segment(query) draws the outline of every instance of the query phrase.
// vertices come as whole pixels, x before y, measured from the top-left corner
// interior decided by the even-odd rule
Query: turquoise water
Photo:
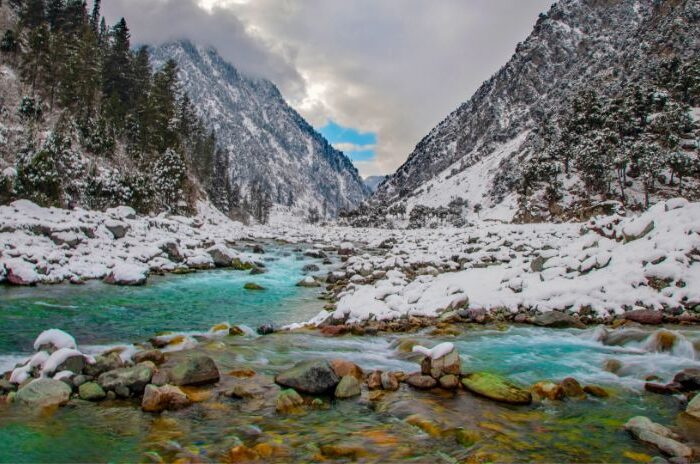
[[[323,305],[318,299],[319,289],[304,289],[294,285],[303,278],[302,266],[311,263],[318,264],[318,260],[309,260],[282,247],[257,257],[267,265],[267,274],[251,275],[247,271],[213,270],[178,276],[152,276],[145,287],[121,287],[108,285],[95,281],[79,286],[70,285],[44,286],[32,288],[0,287],[0,355],[31,352],[31,346],[39,331],[48,328],[59,328],[72,334],[80,345],[99,345],[120,342],[142,341],[162,331],[206,330],[216,323],[227,321],[233,324],[245,324],[253,328],[264,323],[284,324],[306,320],[316,315]],[[243,288],[246,282],[255,282],[265,287],[266,291],[250,291]]]

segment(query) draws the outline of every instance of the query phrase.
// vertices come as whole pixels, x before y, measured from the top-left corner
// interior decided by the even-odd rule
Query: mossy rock
[[[236,270],[250,270],[254,268],[255,268],[255,266],[252,262],[243,261],[239,258],[234,258],[231,262],[231,267]]]
[[[466,389],[474,393],[499,402],[516,405],[526,405],[532,403],[532,396],[529,392],[518,387],[506,379],[498,375],[485,372],[477,372],[466,375],[462,380],[462,383]]]
[[[257,283],[249,282],[244,285],[244,289],[252,291],[261,291],[265,290],[265,288]]]

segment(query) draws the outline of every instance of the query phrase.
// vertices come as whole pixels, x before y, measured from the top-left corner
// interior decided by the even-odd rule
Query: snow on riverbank
[[[684,309],[700,310],[700,203],[689,203],[683,200],[671,200],[655,206],[641,216],[632,218],[607,217],[592,221],[584,227],[579,224],[512,225],[488,223],[466,230],[407,231],[399,235],[395,233],[382,243],[386,252],[352,257],[341,275],[349,282],[339,295],[336,311],[322,312],[310,322],[314,324],[391,320],[408,316],[436,316],[450,308],[494,309],[547,311],[556,310],[591,314],[599,319],[607,319],[626,310],[645,308],[681,313]]]
[[[210,268],[220,264],[216,258],[237,258],[244,262],[253,260],[250,256],[232,249],[234,241],[249,236],[245,225],[231,221],[205,203],[200,203],[199,214],[193,218],[161,215],[150,217],[137,216],[130,207],[113,208],[103,212],[79,209],[71,210],[40,207],[28,201],[20,200],[0,208],[0,279],[16,285],[29,285],[39,283],[77,282],[87,279],[105,279],[108,283],[127,284],[143,284],[150,272],[170,272],[180,270]]]
[[[640,216],[625,218],[618,216],[601,217],[586,224],[530,224],[520,225],[485,222],[463,229],[388,230],[309,226],[248,226],[231,221],[202,202],[198,216],[191,218],[173,216],[137,217],[130,208],[120,207],[101,212],[42,208],[23,200],[0,208],[0,279],[16,284],[47,283],[94,278],[122,284],[141,284],[148,272],[169,272],[229,265],[238,261],[254,266],[254,255],[245,254],[246,239],[280,239],[288,242],[313,244],[304,253],[322,260],[331,251],[347,259],[341,269],[328,275],[327,282],[335,293],[336,309],[322,312],[310,322],[314,324],[390,320],[411,316],[436,316],[449,309],[506,309],[511,312],[563,310],[604,319],[631,309],[650,308],[679,314],[688,309],[695,311],[700,303],[700,204],[676,199],[660,203]]]

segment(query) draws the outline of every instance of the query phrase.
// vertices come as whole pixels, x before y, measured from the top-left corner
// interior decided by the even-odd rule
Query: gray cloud
[[[277,84],[291,104],[316,126],[330,118],[343,125],[378,133],[377,161],[359,164],[362,174],[390,173],[403,162],[416,144],[433,126],[464,101],[510,57],[517,42],[525,39],[540,12],[546,9],[551,0],[378,0],[329,1],[324,0],[205,0],[215,8],[211,11],[197,6],[196,0],[110,0],[104,7],[110,20],[120,14],[127,17],[136,40],[152,43],[183,37],[216,46],[225,57],[242,70],[267,77]]]

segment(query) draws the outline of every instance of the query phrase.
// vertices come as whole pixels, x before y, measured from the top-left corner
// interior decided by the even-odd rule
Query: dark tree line
[[[191,102],[178,83],[176,62],[170,60],[161,69],[153,70],[147,47],[133,51],[128,26],[124,18],[111,27],[107,25],[100,12],[100,0],[95,0],[90,9],[83,0],[10,0],[20,18],[15,28],[3,32],[0,47],[3,58],[18,68],[27,92],[16,110],[29,131],[16,163],[17,174],[8,197],[26,197],[43,204],[61,205],[78,204],[98,208],[126,203],[141,211],[190,212],[198,194],[196,185],[211,186],[216,170],[216,138],[200,121]],[[49,123],[44,119],[48,114],[59,115],[48,140],[40,142],[36,132]]]

